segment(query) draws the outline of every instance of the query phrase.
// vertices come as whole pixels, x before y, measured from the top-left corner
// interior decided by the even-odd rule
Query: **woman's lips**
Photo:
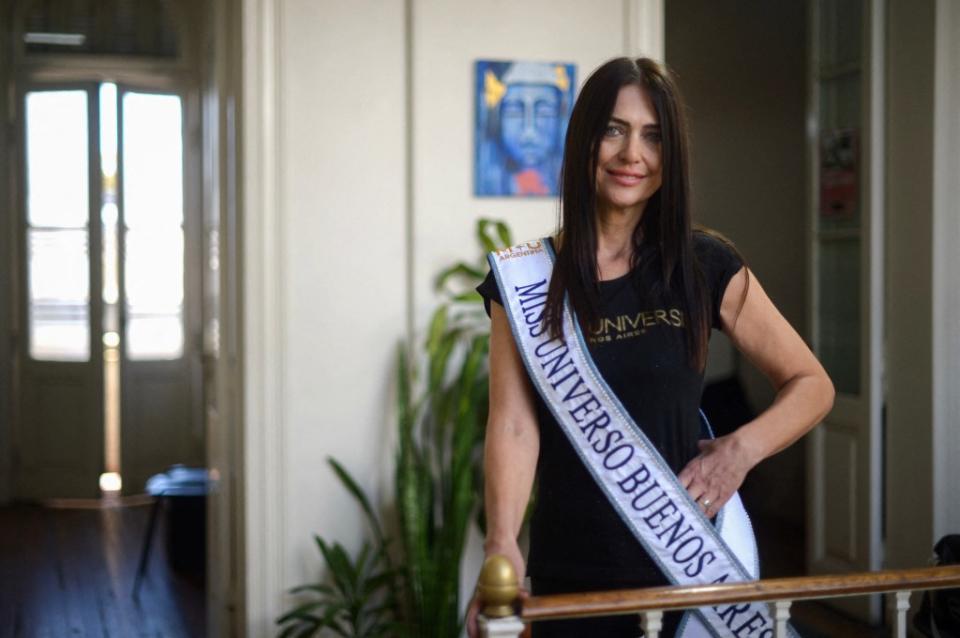
[[[625,186],[630,186],[638,184],[646,175],[622,171],[608,170],[608,174],[618,183]]]

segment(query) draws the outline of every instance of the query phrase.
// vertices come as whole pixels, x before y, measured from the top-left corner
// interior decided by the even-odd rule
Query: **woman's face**
[[[628,85],[621,88],[607,127],[599,145],[596,178],[596,191],[599,205],[603,210],[641,212],[649,199],[660,187],[662,183],[660,129],[655,109],[647,94],[637,85]]]

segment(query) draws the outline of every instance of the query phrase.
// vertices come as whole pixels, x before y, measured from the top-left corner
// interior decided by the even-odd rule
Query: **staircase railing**
[[[481,636],[493,638],[512,638],[520,636],[526,624],[542,620],[635,614],[646,638],[658,638],[664,611],[749,602],[768,602],[771,606],[771,613],[776,622],[774,638],[786,638],[792,601],[884,593],[891,594],[896,615],[894,629],[896,638],[906,638],[910,594],[915,591],[960,587],[960,566],[934,567],[837,575],[766,579],[756,581],[703,586],[658,587],[599,592],[519,597],[516,574],[507,558],[493,555],[485,561],[478,588],[483,603],[480,618]]]

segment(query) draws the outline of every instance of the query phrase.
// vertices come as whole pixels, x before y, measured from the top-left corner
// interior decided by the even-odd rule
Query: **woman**
[[[800,337],[782,317],[729,244],[709,233],[692,230],[685,123],[678,91],[668,71],[652,60],[619,58],[604,64],[587,80],[571,114],[564,154],[560,234],[551,243],[556,255],[543,314],[543,329],[560,336],[565,294],[581,328],[596,369],[695,502],[712,519],[737,490],[750,468],[796,441],[824,417],[832,405],[834,391],[827,374]],[[531,382],[515,342],[497,283],[490,276],[477,290],[486,298],[492,321],[490,355],[490,411],[485,444],[486,553],[507,555],[521,576],[529,574],[534,595],[664,585],[669,581],[616,511]],[[716,440],[702,440],[698,409],[710,329],[722,329],[778,390],[773,404],[753,421]],[[533,636],[636,636],[636,617],[622,617],[534,623]],[[529,565],[525,565],[517,540],[535,476],[539,486],[531,524]],[[673,635],[679,622],[678,612],[665,615],[665,636]]]

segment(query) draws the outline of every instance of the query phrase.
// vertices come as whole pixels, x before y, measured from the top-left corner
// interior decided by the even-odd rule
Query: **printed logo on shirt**
[[[594,344],[638,337],[645,334],[648,328],[662,325],[674,328],[683,328],[684,324],[683,310],[676,308],[668,309],[645,310],[632,315],[623,314],[613,318],[606,317],[601,318],[597,326],[591,329],[591,334],[588,340]]]

